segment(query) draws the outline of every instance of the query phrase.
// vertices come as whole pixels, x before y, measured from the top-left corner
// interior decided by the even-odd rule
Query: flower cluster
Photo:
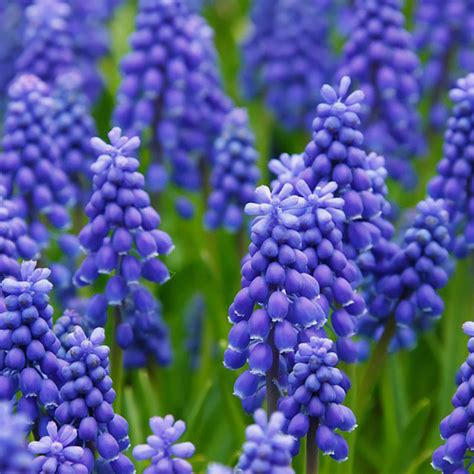
[[[84,330],[86,325],[83,317],[77,312],[68,308],[55,322],[53,326],[53,331],[60,342],[61,346],[58,351],[58,355],[61,359],[65,360],[66,354],[70,347],[69,348],[68,338],[71,333],[73,333],[76,327],[79,326]]]
[[[383,168],[379,163],[373,164],[374,156],[369,158],[363,148],[364,136],[360,130],[361,124],[360,115],[361,105],[364,95],[361,91],[356,91],[348,95],[351,82],[348,77],[344,77],[336,90],[328,85],[323,86],[321,93],[325,102],[318,105],[316,118],[313,122],[313,140],[307,145],[303,157],[306,168],[299,173],[299,178],[304,179],[312,190],[321,183],[333,181],[338,185],[334,195],[344,200],[343,209],[346,215],[346,221],[343,230],[343,249],[348,260],[358,263],[363,273],[364,269],[361,260],[370,257],[372,249],[393,236],[393,228],[389,221],[390,207],[385,197],[386,189],[381,181]],[[285,172],[283,176],[289,177]],[[374,165],[378,171],[374,170]]]
[[[93,153],[89,140],[96,135],[95,122],[91,115],[91,104],[82,91],[83,78],[75,71],[61,75],[56,79],[53,91],[54,107],[53,117],[51,122],[52,134],[57,145],[60,149],[60,159],[62,168],[68,175],[76,190],[75,201],[83,203],[87,202],[90,187],[89,182]]]
[[[453,236],[452,249],[455,255],[459,258],[465,257],[474,246],[474,169],[473,165],[474,153],[472,132],[474,125],[474,74],[469,74],[464,78],[457,81],[457,87],[451,90],[450,97],[454,103],[454,107],[451,116],[448,121],[443,150],[443,156],[437,167],[437,175],[430,182],[428,187],[429,195],[435,199],[443,199],[449,215]]]
[[[53,309],[49,302],[48,294],[53,287],[47,279],[51,271],[45,269],[36,269],[36,261],[22,262],[18,279],[10,277],[4,279],[0,285],[4,298],[4,309],[0,314],[0,399],[12,399],[18,392],[21,396],[17,404],[18,411],[26,414],[33,423],[53,413],[58,404],[59,396],[57,385],[60,363],[57,356],[60,344],[52,329],[52,321]]]
[[[431,109],[430,114],[430,123],[439,130],[443,127],[447,118],[447,109],[444,103],[445,91],[450,87],[454,77],[458,77],[474,69],[474,58],[472,51],[474,44],[474,36],[472,26],[474,19],[471,1],[462,0],[452,0],[447,2],[438,0],[421,0],[418,4],[416,13],[414,38],[415,44],[420,53],[429,54],[423,67],[422,82],[422,87],[425,93],[429,96]]]
[[[213,168],[211,178],[212,191],[209,197],[207,205],[208,209],[205,217],[205,221],[208,228],[215,229],[222,226],[233,232],[237,231],[243,226],[243,207],[252,199],[255,187],[260,175],[256,162],[258,157],[255,147],[255,138],[249,127],[247,112],[243,109],[234,109],[227,115],[220,135],[215,142],[213,152]]]
[[[30,452],[36,455],[32,465],[32,471],[42,474],[67,472],[78,473],[86,473],[91,472],[90,459],[85,458],[84,448],[73,444],[77,437],[77,431],[71,425],[64,425],[59,429],[54,421],[50,421],[47,425],[46,429],[48,434],[44,436],[38,441],[34,441],[30,442],[28,448]]]
[[[175,421],[173,415],[168,415],[163,418],[157,416],[150,419],[150,427],[153,434],[147,438],[147,444],[139,445],[134,447],[133,452],[134,458],[140,461],[150,459],[152,464],[144,472],[151,474],[165,473],[172,474],[191,474],[193,471],[190,463],[185,459],[191,457],[194,453],[195,448],[192,443],[188,442],[177,443],[177,440],[182,436],[185,431],[186,427],[184,422],[180,420]]]
[[[268,1],[254,2],[252,17],[253,28],[243,44],[243,58],[244,62],[243,81],[244,89],[248,97],[263,94],[268,107],[287,128],[306,128],[310,127],[317,101],[317,91],[334,70],[334,61],[330,53],[329,34],[329,14],[332,2],[328,0],[290,0]]]
[[[40,244],[44,244],[47,239],[47,232],[39,218],[44,215],[55,228],[63,229],[69,225],[68,207],[73,203],[73,190],[67,175],[59,163],[60,149],[52,134],[51,121],[54,104],[47,85],[34,75],[22,75],[9,88],[9,102],[4,125],[4,134],[2,143],[4,152],[0,161],[0,168],[2,183],[7,189],[8,196],[16,198],[20,208],[20,212],[27,222],[31,236]]]
[[[255,424],[249,426],[246,430],[246,441],[243,446],[243,452],[239,459],[236,471],[245,474],[251,474],[255,472],[287,474],[295,474],[291,466],[294,441],[291,436],[283,434],[285,419],[282,413],[278,412],[273,413],[269,420],[263,409],[258,409],[254,415]]]
[[[0,418],[2,421],[2,429],[0,432],[0,471],[6,473],[11,473],[26,474],[30,472],[31,463],[32,459],[30,454],[28,453],[26,439],[30,426],[30,422],[24,414],[12,414],[12,405],[8,402],[0,402]]]
[[[329,339],[312,337],[309,342],[299,344],[295,357],[295,363],[288,379],[289,395],[280,401],[279,408],[288,421],[286,432],[299,440],[307,435],[311,428],[316,428],[316,442],[317,448],[337,461],[346,461],[348,454],[348,445],[344,438],[334,430],[351,431],[357,426],[354,415],[350,409],[342,404],[350,385],[348,379],[337,367],[338,359],[333,342]]]
[[[406,186],[412,186],[417,182],[410,161],[423,150],[423,142],[420,131],[421,123],[416,107],[419,100],[418,59],[409,33],[404,29],[404,16],[401,10],[402,0],[368,0],[357,3],[357,20],[344,51],[344,62],[340,71],[341,75],[349,75],[356,81],[366,96],[364,111],[366,140],[369,148],[385,156],[389,175]]]
[[[66,352],[65,359],[68,364],[61,368],[62,385],[60,390],[61,402],[55,412],[55,417],[63,426],[69,424],[76,428],[78,432],[77,436],[79,444],[96,449],[100,457],[100,462],[109,464],[112,471],[118,473],[133,472],[133,467],[128,459],[122,452],[129,447],[128,430],[128,424],[124,418],[115,413],[112,405],[116,397],[115,391],[112,387],[112,380],[109,374],[109,347],[104,345],[105,337],[103,328],[95,328],[88,339],[80,326],[76,326],[74,330],[65,337]]]
[[[117,309],[118,326],[117,339],[122,348],[132,348],[143,353],[142,361],[150,354],[163,363],[161,344],[166,337],[158,306],[149,292],[138,281],[143,278],[154,283],[162,284],[169,279],[169,272],[157,256],[167,254],[174,248],[171,239],[165,232],[157,229],[161,218],[151,205],[149,196],[144,189],[144,176],[138,172],[139,162],[133,155],[141,143],[137,137],[129,138],[122,136],[120,128],[115,128],[109,133],[110,145],[97,138],[93,139],[92,144],[99,156],[92,166],[94,191],[85,210],[90,222],[80,231],[79,240],[87,255],[74,277],[76,284],[80,286],[90,285],[102,274],[112,275],[108,280],[102,302],[95,303],[106,312],[105,302]],[[102,315],[100,321],[91,321],[92,326],[105,325]]]
[[[308,272],[308,260],[303,250],[302,236],[297,229],[299,219],[307,210],[307,201],[294,194],[293,186],[288,183],[281,188],[277,187],[272,192],[265,186],[258,187],[255,193],[256,202],[247,204],[245,209],[247,214],[255,216],[251,229],[251,240],[248,257],[243,260],[241,288],[229,310],[229,318],[233,325],[229,335],[229,343],[224,355],[225,365],[231,369],[240,369],[248,360],[249,369],[242,373],[237,380],[234,389],[235,394],[244,401],[244,406],[252,412],[259,403],[266,375],[270,377],[272,383],[277,384],[280,355],[293,352],[297,344],[297,331],[313,326],[320,327],[326,322],[328,309],[325,299],[319,299],[319,284]]]
[[[405,232],[400,247],[396,246],[387,259],[380,262],[366,297],[369,312],[362,319],[359,329],[362,334],[379,339],[389,323],[390,318],[394,318],[397,330],[390,344],[390,351],[413,346],[416,341],[416,332],[431,328],[434,319],[440,316],[444,309],[443,301],[437,292],[448,283],[449,268],[448,251],[450,241],[448,215],[442,200],[427,199],[418,204],[414,222]]]
[[[26,224],[24,220],[19,214],[18,206],[10,200],[5,198],[6,190],[3,186],[0,186],[0,278],[2,279],[8,276],[18,277],[20,273],[20,266],[18,262],[19,258],[26,259],[37,258],[39,250],[38,246],[34,240],[29,237]]]
[[[461,366],[456,378],[457,388],[456,392],[451,400],[454,410],[446,417],[441,421],[440,428],[441,437],[446,442],[434,451],[432,461],[432,466],[437,470],[447,474],[452,473],[469,473],[468,469],[472,464],[472,450],[474,447],[474,431],[471,412],[472,408],[473,390],[470,381],[474,372],[472,366],[472,355],[474,352],[474,322],[466,322],[463,326],[464,333],[469,336],[468,347],[469,355],[466,361]]]
[[[17,73],[27,73],[35,75],[47,83],[52,84],[56,78],[62,73],[73,67],[75,60],[73,45],[73,39],[69,27],[69,20],[71,16],[71,9],[67,2],[60,0],[36,0],[29,5],[26,10],[26,21],[22,51],[16,62]]]
[[[152,170],[162,176],[155,191],[162,191],[167,179],[167,168],[171,167],[171,177],[174,183],[185,190],[196,191],[202,184],[201,168],[208,158],[215,138],[219,132],[223,120],[230,107],[229,101],[223,93],[217,68],[212,31],[201,17],[190,13],[185,2],[163,2],[159,0],[141,0],[136,21],[136,29],[130,40],[132,51],[125,56],[121,64],[123,79],[118,94],[118,103],[115,113],[115,122],[129,134],[141,134],[146,128],[151,130],[151,158],[154,165]]]

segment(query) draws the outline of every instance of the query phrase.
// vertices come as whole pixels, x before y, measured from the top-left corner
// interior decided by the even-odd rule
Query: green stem
[[[362,420],[372,398],[374,388],[387,358],[389,345],[396,331],[396,323],[395,318],[392,314],[389,318],[382,336],[379,340],[365,370],[357,397],[359,402],[358,413],[359,420]]]
[[[315,418],[310,418],[310,424],[309,429],[306,440],[306,474],[317,474],[319,465],[319,450],[316,444],[316,434],[319,422]]]
[[[266,387],[267,407],[267,411],[269,416],[273,413],[277,411],[278,406],[278,402],[280,395],[278,387],[279,361],[279,353],[274,344],[274,332],[273,328],[270,332],[268,342],[272,350],[272,365],[266,376]]]

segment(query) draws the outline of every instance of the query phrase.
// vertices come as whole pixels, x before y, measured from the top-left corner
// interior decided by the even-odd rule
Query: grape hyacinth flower
[[[251,15],[252,21],[252,28],[243,45],[243,81],[244,91],[249,99],[262,94],[268,107],[285,127],[292,129],[310,127],[314,109],[317,103],[317,92],[327,78],[331,76],[334,69],[333,57],[330,51],[329,36],[331,0],[281,0],[277,1],[254,1],[254,9]]]
[[[13,202],[5,198],[6,194],[6,188],[0,185],[0,280],[10,276],[19,277],[20,273],[20,265],[18,261],[19,258],[26,259],[37,258],[39,251],[38,246],[34,240],[29,237],[26,223],[19,214],[18,206]]]
[[[58,351],[58,356],[65,361],[66,354],[70,347],[68,341],[69,335],[74,332],[75,328],[79,325],[85,331],[87,328],[83,317],[77,312],[75,310],[67,309],[55,322],[53,326],[53,330],[61,345],[60,349]]]
[[[51,225],[58,229],[65,229],[70,223],[68,208],[74,203],[74,193],[67,175],[60,166],[59,157],[60,150],[51,132],[51,121],[54,104],[48,86],[34,75],[22,75],[13,82],[9,90],[9,101],[4,126],[3,151],[0,167],[2,183],[6,188],[9,197],[15,200],[20,207],[20,212],[28,224],[31,237],[43,246],[47,237],[47,231],[40,219],[44,215]]]
[[[421,132],[421,122],[417,110],[420,93],[418,72],[419,64],[411,36],[405,28],[402,7],[402,0],[365,0],[356,3],[356,22],[344,50],[344,59],[340,71],[340,76],[349,75],[365,94],[366,100],[363,110],[364,131],[368,148],[385,156],[387,168],[390,176],[407,187],[415,186],[416,179],[411,160],[421,153],[424,147]]]
[[[60,343],[52,330],[52,321],[53,309],[49,302],[49,294],[53,286],[48,280],[50,271],[46,269],[36,268],[36,262],[28,261],[21,264],[20,274],[17,278],[11,277],[2,280],[1,289],[4,299],[2,303],[3,310],[0,314],[0,398],[8,400],[18,395],[17,410],[27,415],[32,424],[52,415],[59,402],[58,381],[58,372],[60,365],[57,355]]]
[[[255,138],[249,127],[247,112],[243,109],[234,109],[227,115],[220,135],[215,142],[213,152],[213,168],[211,176],[212,191],[209,197],[205,219],[206,226],[212,230],[222,226],[232,232],[239,231],[243,224],[243,208],[253,197],[254,190],[260,175],[256,162],[258,157],[255,147]]]
[[[59,429],[54,421],[50,421],[47,425],[47,431],[48,435],[44,436],[38,441],[34,441],[30,442],[28,447],[30,452],[36,455],[32,465],[33,472],[37,472],[43,474],[68,472],[79,473],[87,473],[91,471],[83,461],[84,453],[83,448],[73,444],[77,437],[77,432],[72,426],[64,425]]]
[[[54,114],[51,123],[53,135],[56,143],[60,149],[60,160],[63,169],[67,174],[75,189],[75,202],[86,203],[90,193],[90,167],[93,161],[93,152],[90,142],[91,138],[97,135],[94,119],[91,115],[91,105],[86,95],[82,92],[83,80],[77,71],[72,71],[67,74],[63,74],[56,79],[53,91],[54,107]]]
[[[422,54],[428,54],[426,62],[423,66],[422,83],[423,92],[429,97],[430,111],[430,124],[439,130],[444,126],[448,115],[446,104],[444,103],[445,91],[449,89],[455,78],[474,70],[474,56],[472,52],[474,45],[473,23],[474,19],[472,5],[469,1],[461,0],[442,1],[438,0],[420,0],[417,5],[415,24],[414,40],[417,50]]]
[[[461,366],[456,378],[457,389],[451,400],[454,410],[440,422],[440,430],[441,436],[445,443],[434,451],[432,459],[432,466],[437,470],[447,474],[453,473],[460,474],[468,474],[473,461],[472,452],[474,448],[474,429],[471,416],[472,406],[473,392],[470,381],[473,375],[472,362],[472,355],[474,352],[474,322],[467,322],[463,324],[463,331],[469,338],[468,345],[469,355],[466,360]]]
[[[158,191],[162,191],[167,182],[167,175],[170,170],[171,180],[181,189],[194,192],[201,189],[203,179],[202,170],[208,163],[213,143],[219,132],[224,118],[230,108],[230,101],[223,93],[217,66],[217,56],[214,48],[212,31],[203,18],[190,12],[185,2],[163,2],[159,0],[140,0],[135,30],[130,40],[132,51],[126,55],[121,64],[123,78],[118,94],[118,103],[115,113],[115,122],[130,135],[141,134],[146,130],[150,130],[151,140],[150,144],[152,164],[150,172],[153,176],[160,175]]]
[[[150,199],[144,188],[144,176],[138,171],[139,161],[133,156],[140,144],[138,137],[129,138],[122,135],[120,128],[115,128],[109,133],[110,145],[97,138],[92,140],[92,144],[99,157],[92,166],[94,191],[85,210],[90,222],[81,230],[79,237],[80,243],[87,255],[74,277],[77,286],[88,286],[97,280],[100,274],[110,275],[105,288],[105,295],[96,295],[88,313],[89,322],[92,327],[105,326],[107,313],[107,304],[115,308],[114,322],[117,326],[117,341],[121,348],[131,350],[127,365],[133,366],[144,365],[148,356],[154,357],[158,363],[168,363],[170,358],[167,331],[161,318],[160,308],[151,294],[140,282],[141,278],[157,284],[162,284],[170,278],[168,270],[158,257],[170,253],[174,247],[169,235],[156,227],[160,224],[160,217],[150,204]]]
[[[27,416],[21,413],[15,414],[12,411],[12,405],[8,402],[0,402],[0,419],[2,422],[2,429],[0,432],[0,472],[9,473],[28,474],[31,470],[31,465],[32,457],[29,453],[27,447],[27,437],[30,427],[30,422]]]
[[[266,473],[295,474],[291,466],[294,440],[291,436],[283,434],[285,419],[282,413],[278,412],[273,413],[268,420],[267,415],[263,409],[258,409],[254,415],[255,424],[249,426],[246,430],[246,441],[243,446],[243,452],[239,459],[236,471],[245,474],[250,474],[258,472]]]
[[[73,45],[73,38],[70,30],[69,23],[71,16],[71,9],[67,2],[59,0],[34,0],[26,9],[26,21],[22,51],[16,62],[16,66],[18,74],[27,73],[35,75],[48,84],[52,84],[59,75],[73,67],[75,60]]]
[[[147,438],[147,444],[138,445],[133,448],[133,457],[139,461],[151,459],[151,465],[144,470],[146,474],[164,473],[173,474],[191,474],[193,471],[190,463],[186,459],[192,457],[195,450],[194,445],[190,442],[183,442],[177,443],[178,439],[184,434],[186,427],[184,422],[180,420],[175,421],[173,415],[168,415],[163,418],[156,416],[151,418],[149,423],[153,434]]]
[[[456,257],[465,258],[474,246],[474,169],[473,164],[474,152],[472,131],[474,127],[474,74],[469,74],[464,78],[458,80],[455,88],[451,90],[450,97],[454,104],[453,110],[447,124],[442,158],[437,167],[437,174],[430,182],[428,186],[428,193],[435,199],[443,199],[449,214],[451,231],[453,235],[452,250]]]
[[[309,342],[300,344],[295,355],[295,363],[288,379],[289,395],[280,401],[279,409],[285,416],[287,423],[285,431],[298,440],[308,435],[307,449],[312,451],[306,455],[314,459],[318,449],[330,456],[337,461],[345,461],[348,456],[348,445],[344,438],[334,430],[347,431],[352,431],[356,426],[355,416],[350,409],[342,404],[350,385],[347,377],[337,368],[338,358],[334,344],[330,339],[324,338],[312,337]]]
[[[294,193],[293,185],[288,184],[271,190],[264,186],[258,187],[255,193],[255,202],[246,205],[245,212],[254,217],[251,228],[251,242],[248,256],[243,260],[241,288],[229,310],[229,318],[233,326],[229,334],[229,343],[224,355],[224,364],[231,369],[239,369],[247,363],[249,368],[238,377],[234,387],[234,394],[241,398],[246,409],[252,412],[261,402],[266,379],[266,388],[270,412],[275,411],[279,392],[279,370],[285,365],[284,356],[294,351],[297,344],[298,331],[315,326],[322,327],[326,321],[328,309],[325,299],[320,299],[318,282],[308,272],[308,260],[303,250],[303,238],[297,229],[300,218],[307,210],[307,201]]]
[[[359,330],[361,334],[379,340],[393,319],[394,336],[388,348],[392,351],[411,347],[415,344],[417,333],[431,328],[434,321],[441,316],[444,309],[443,301],[438,293],[448,282],[450,268],[448,251],[450,243],[448,214],[443,201],[428,199],[418,204],[414,222],[405,232],[400,247],[396,247],[389,257],[378,264],[372,284],[367,290],[366,299],[369,311],[361,320]]]
[[[88,339],[81,326],[76,326],[72,332],[65,336],[64,341],[66,352],[65,359],[68,364],[61,369],[62,386],[60,390],[61,402],[55,412],[55,417],[63,426],[68,424],[77,429],[77,442],[89,449],[97,450],[100,463],[109,465],[112,472],[118,473],[133,472],[133,465],[123,453],[130,445],[128,435],[128,425],[125,419],[119,415],[114,413],[113,404],[116,394],[112,386],[113,382],[109,374],[109,348],[105,344],[104,328],[95,328]]]

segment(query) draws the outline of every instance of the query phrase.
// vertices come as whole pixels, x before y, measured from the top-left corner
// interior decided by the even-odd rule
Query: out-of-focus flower
[[[416,180],[411,161],[423,151],[424,145],[421,133],[421,122],[417,110],[420,92],[419,77],[419,61],[415,52],[411,36],[405,28],[402,7],[402,0],[364,0],[356,3],[356,21],[344,51],[344,59],[340,71],[340,76],[349,75],[365,94],[366,100],[362,111],[367,148],[385,156],[387,168],[390,176],[408,187],[415,186]]]
[[[45,217],[54,228],[65,229],[70,223],[68,208],[74,203],[74,191],[67,175],[60,165],[60,149],[53,136],[51,122],[54,103],[47,85],[34,75],[22,75],[13,82],[9,90],[9,102],[4,124],[3,153],[0,163],[1,178],[9,196],[19,205],[20,213],[28,224],[30,236],[43,246],[48,237],[46,230],[40,218]]]
[[[242,82],[247,97],[252,98],[257,95],[263,95],[268,106],[280,121],[288,128],[310,128],[318,98],[317,93],[322,85],[334,71],[334,61],[330,51],[329,33],[331,0],[258,0],[253,3],[251,14],[252,27],[243,45],[243,65]]]
[[[437,175],[429,182],[428,193],[435,199],[443,199],[450,218],[450,228],[453,238],[451,243],[453,253],[459,258],[466,257],[474,247],[474,147],[472,143],[472,135],[474,127],[474,74],[469,74],[464,78],[458,80],[457,85],[450,93],[450,97],[454,104],[451,116],[448,121],[443,150],[443,156],[437,167]]]
[[[437,470],[447,474],[454,473],[467,474],[472,463],[472,457],[471,452],[474,447],[474,426],[470,415],[472,407],[473,391],[470,382],[473,376],[472,359],[474,351],[474,322],[466,322],[463,326],[464,333],[469,336],[468,346],[469,354],[466,360],[461,366],[456,378],[457,389],[451,400],[454,410],[440,422],[440,430],[441,436],[445,443],[434,451],[432,461],[432,466]]]
[[[121,65],[123,79],[118,94],[118,103],[115,113],[115,122],[129,134],[142,134],[147,128],[151,131],[150,148],[152,161],[163,176],[161,180],[162,186],[167,182],[166,175],[169,168],[172,181],[180,188],[191,191],[198,191],[202,185],[202,172],[209,163],[212,145],[220,130],[224,117],[230,109],[230,102],[223,92],[218,71],[212,31],[201,16],[191,14],[185,2],[165,2],[158,0],[141,0],[136,21],[136,29],[130,40],[132,51],[125,56]]]
[[[246,441],[243,446],[242,454],[239,459],[237,467],[237,472],[241,472],[245,474],[252,474],[256,472],[263,472],[285,474],[295,474],[291,466],[292,460],[291,454],[295,440],[290,436],[282,433],[285,422],[285,418],[283,414],[279,412],[273,413],[269,420],[263,408],[255,412],[254,416],[255,424],[250,425],[246,430]]]
[[[417,332],[429,329],[436,318],[440,317],[444,309],[443,300],[437,292],[447,284],[449,275],[449,255],[450,237],[448,228],[449,222],[448,215],[442,200],[427,199],[418,204],[414,222],[405,232],[400,247],[394,246],[391,254],[377,265],[371,285],[367,289],[366,299],[368,306],[368,312],[362,319],[359,329],[362,334],[379,339],[386,328],[390,318],[395,318],[396,333],[390,344],[390,351],[414,346]]]
[[[330,456],[337,461],[345,461],[348,456],[348,445],[344,438],[334,430],[351,431],[356,427],[355,417],[350,409],[342,404],[350,385],[348,378],[337,367],[338,359],[333,342],[329,339],[312,337],[308,343],[301,343],[295,356],[295,363],[289,376],[288,383],[289,391],[288,396],[280,401],[279,408],[287,419],[286,432],[299,440],[307,435],[311,428],[316,430],[315,438],[316,444],[312,449],[318,449]]]
[[[118,344],[123,348],[132,351],[125,360],[130,366],[144,365],[149,355],[162,364],[170,361],[170,353],[166,327],[161,318],[160,307],[151,294],[140,282],[142,278],[154,283],[162,284],[170,278],[169,271],[158,257],[171,252],[174,247],[169,235],[158,229],[160,217],[151,205],[149,196],[144,189],[144,176],[138,171],[139,161],[133,156],[140,144],[139,138],[122,136],[120,128],[115,128],[109,133],[110,145],[95,137],[92,142],[98,158],[91,168],[94,174],[93,183],[94,191],[85,210],[90,222],[81,230],[79,237],[80,243],[87,255],[73,278],[78,286],[91,285],[102,274],[110,275],[107,282],[104,295],[95,295],[86,314],[92,327],[105,325],[108,305],[116,307],[114,317],[119,318],[116,336]]]
[[[420,53],[428,56],[423,66],[422,83],[423,93],[429,97],[430,113],[430,125],[440,130],[445,124],[448,117],[448,111],[444,101],[446,92],[453,83],[455,78],[474,70],[474,56],[473,52],[474,42],[474,12],[470,0],[452,0],[448,1],[438,0],[420,0],[417,4],[414,38],[415,44]]]
[[[163,418],[157,416],[150,418],[150,427],[153,434],[147,438],[147,444],[138,445],[133,448],[133,457],[139,461],[151,459],[151,464],[144,472],[150,474],[168,473],[171,474],[191,474],[193,471],[190,463],[186,459],[192,457],[195,450],[194,445],[190,442],[185,442],[177,443],[178,439],[184,434],[186,427],[184,422],[180,420],[175,421],[173,415],[168,415]]]
[[[2,422],[2,430],[0,430],[0,471],[6,473],[28,474],[31,473],[31,465],[32,457],[28,451],[27,446],[27,437],[30,427],[30,420],[23,414],[14,414],[12,411],[12,405],[8,402],[0,402],[0,418]]]
[[[238,231],[243,226],[243,208],[253,197],[254,190],[260,175],[256,162],[258,155],[255,149],[255,138],[249,127],[247,112],[243,109],[233,109],[226,118],[220,135],[215,142],[213,152],[213,168],[211,178],[212,191],[208,200],[205,222],[210,229],[215,229],[222,226],[232,232]]]

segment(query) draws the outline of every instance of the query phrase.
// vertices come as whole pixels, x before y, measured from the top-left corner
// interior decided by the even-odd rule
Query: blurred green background
[[[186,439],[196,444],[196,454],[192,459],[195,473],[203,473],[208,462],[215,461],[234,466],[244,438],[244,428],[252,421],[243,411],[239,401],[232,393],[236,374],[223,368],[222,357],[230,326],[227,320],[227,309],[239,287],[240,272],[238,243],[235,237],[224,232],[208,233],[203,229],[202,220],[204,197],[190,196],[199,211],[191,222],[178,219],[173,209],[173,189],[159,203],[163,229],[170,232],[177,248],[166,261],[174,276],[168,283],[158,290],[172,337],[175,360],[169,368],[156,368],[126,374],[122,412],[130,422],[132,444],[143,443],[149,431],[148,420],[149,416],[171,413],[187,422]],[[350,446],[350,457],[346,463],[338,464],[329,459],[322,459],[321,472],[338,474],[388,474],[433,472],[430,462],[432,452],[440,443],[438,424],[449,412],[456,370],[467,354],[466,339],[461,330],[461,323],[472,318],[474,306],[472,260],[459,263],[448,287],[442,292],[447,309],[434,331],[421,337],[417,348],[410,352],[399,353],[380,361],[383,369],[372,390],[361,383],[368,364],[345,367],[354,385],[347,400],[358,418],[359,428],[346,436]],[[226,90],[238,104],[248,107],[257,142],[263,175],[262,182],[268,182],[266,164],[275,152],[302,151],[309,136],[303,133],[286,134],[274,121],[261,103],[245,103],[240,97],[238,84],[239,44],[248,26],[249,0],[215,0],[215,4],[206,7],[204,14],[215,31],[215,41],[219,53]],[[132,1],[121,8],[111,25],[113,40],[113,55],[102,64],[108,91],[96,106],[95,113],[100,133],[103,137],[109,128],[114,98],[120,79],[118,66],[120,58],[128,49],[127,38],[134,27],[136,4]],[[441,155],[442,136],[430,138],[427,155],[418,162],[420,185],[414,193],[402,192],[394,186],[390,186],[390,197],[403,208],[409,207],[425,196],[426,182],[435,173],[435,166]],[[186,343],[189,333],[185,312],[196,294],[204,295],[206,308],[203,324],[202,346],[198,368],[193,369]],[[304,452],[293,463],[296,473],[303,472]],[[413,2],[406,4],[407,22],[411,28]],[[335,51],[340,51],[341,39],[335,38]],[[142,158],[145,167],[148,159],[144,151]]]

